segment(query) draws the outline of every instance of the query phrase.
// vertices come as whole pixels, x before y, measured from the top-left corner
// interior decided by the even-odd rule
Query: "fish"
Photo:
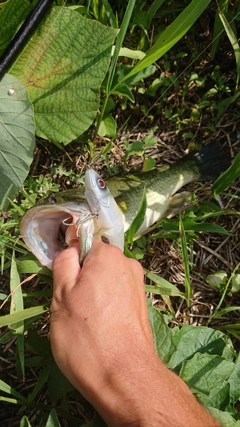
[[[146,233],[150,226],[170,212],[176,210],[176,201],[186,200],[186,192],[176,193],[185,185],[193,181],[206,181],[215,179],[230,166],[230,160],[224,153],[222,146],[217,142],[213,142],[206,145],[199,151],[190,153],[175,163],[146,172],[141,172],[135,175],[129,174],[125,176],[112,177],[105,182],[93,169],[87,169],[85,177],[85,186],[63,192],[48,198],[49,203],[54,198],[54,205],[36,206],[29,210],[24,216],[21,222],[20,231],[25,242],[42,264],[51,268],[54,257],[70,243],[71,239],[79,238],[78,234],[83,237],[83,245],[86,253],[94,236],[111,244],[112,242],[123,250],[124,242],[124,234],[129,228],[137,213],[145,189],[147,206],[143,222],[135,234],[134,240]],[[63,244],[59,243],[59,234],[63,236]],[[88,221],[83,220],[87,214]],[[71,232],[71,226],[74,234],[70,236]],[[89,231],[88,227],[93,229]]]
[[[93,238],[98,238],[108,243],[119,247],[122,252],[124,248],[124,234],[123,217],[105,182],[93,169],[89,168],[86,172],[85,177],[85,191],[77,191],[71,190],[50,196],[46,199],[27,211],[23,217],[20,224],[20,233],[25,243],[42,265],[52,269],[52,264],[57,255],[67,247],[72,245],[75,241],[79,241],[80,249],[80,256],[79,261],[81,265],[92,244]]]
[[[146,172],[141,172],[135,175],[128,174],[127,176],[110,178],[107,182],[108,187],[123,215],[124,227],[124,231],[127,231],[136,215],[142,198],[144,186],[146,190],[146,201],[147,206],[144,220],[134,237],[134,239],[138,238],[147,232],[150,226],[163,217],[171,212],[176,210],[176,207],[182,199],[184,205],[189,196],[189,192],[177,193],[182,187],[191,182],[196,181],[208,181],[217,179],[221,173],[225,171],[230,165],[230,158],[225,155],[223,147],[216,141],[206,144],[200,151],[190,152],[175,163]]]

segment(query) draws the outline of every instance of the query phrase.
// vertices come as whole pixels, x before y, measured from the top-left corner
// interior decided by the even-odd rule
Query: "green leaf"
[[[128,48],[124,47],[122,47],[119,52],[119,57],[123,56],[128,58],[140,60],[141,59],[145,56],[145,53],[139,50],[132,50]]]
[[[144,220],[146,212],[147,207],[146,190],[146,186],[144,186],[142,198],[138,211],[129,228],[125,234],[126,243],[132,245],[133,243],[133,239],[135,235],[141,226]]]
[[[173,23],[169,25],[166,29],[159,37],[156,42],[143,59],[136,64],[136,65],[124,79],[125,80],[131,76],[137,73],[146,67],[152,64],[156,61],[162,56],[183,37],[206,8],[211,0],[193,0],[174,21]]]
[[[100,123],[100,125],[98,131],[98,135],[102,137],[106,136],[107,135],[111,137],[115,137],[116,135],[116,126],[117,128],[116,122],[111,115],[106,115]]]
[[[8,384],[1,380],[0,381],[0,390],[7,394],[9,394],[24,402],[26,401],[25,397],[15,390]]]
[[[216,319],[217,318],[224,316],[228,313],[233,311],[237,311],[240,310],[240,306],[227,306],[220,310],[216,310],[213,315],[212,318]]]
[[[229,412],[224,411],[220,411],[219,409],[208,406],[207,408],[208,410],[212,415],[215,418],[220,422],[223,427],[240,427],[240,421],[236,421],[231,415]]]
[[[147,288],[149,292],[154,292],[155,294],[159,293],[161,295],[176,296],[184,298],[184,294],[175,286],[163,278],[152,272],[148,271],[145,270],[145,275],[151,280],[156,283],[156,286],[152,286],[146,285],[146,289]]]
[[[189,259],[187,243],[186,233],[181,216],[179,220],[180,241],[181,246],[182,256],[184,267],[184,283],[187,302],[188,308],[191,304],[190,299],[192,295],[192,291],[190,275],[190,270]]]
[[[46,362],[52,360],[52,355],[50,342],[48,338],[46,337],[40,336],[38,332],[31,330],[28,331],[28,332],[26,344],[27,349],[31,351],[31,353],[33,353],[41,357]]]
[[[41,266],[41,264],[35,259],[34,255],[30,254],[29,254],[17,259],[18,270],[19,274],[27,274],[25,273],[31,274],[35,273],[36,274],[40,274],[51,275],[52,277],[52,272],[48,268]]]
[[[227,339],[227,338],[222,332],[213,330],[214,329],[203,327],[197,327],[186,325],[184,325],[182,329],[176,332],[174,336],[174,343],[176,347],[176,352],[172,356],[167,366],[171,369],[179,370],[179,368],[183,362],[183,361],[193,357],[194,354],[198,352],[217,355],[222,356],[224,352],[226,346],[232,347],[231,341]]]
[[[17,313],[23,310],[23,304],[22,289],[20,283],[20,278],[17,269],[14,252],[13,252],[11,265],[10,276],[10,285],[11,297],[10,314]],[[21,374],[24,378],[25,367],[24,369],[24,321],[22,320],[9,326],[14,329],[17,336],[17,353],[18,357],[17,362],[19,362]]]
[[[126,78],[128,79],[124,82],[128,85],[131,86],[135,86],[140,81],[145,79],[149,77],[154,74],[156,70],[156,66],[154,65],[149,65],[149,66],[145,68],[137,73],[135,73],[132,77]]]
[[[0,54],[2,54],[13,37],[17,29],[21,23],[27,16],[31,10],[31,5],[24,0],[9,0],[4,4],[4,8],[0,12]],[[3,6],[1,3],[1,7]]]
[[[55,141],[60,141],[66,144],[81,134],[90,126],[96,115],[99,106],[100,94],[100,87],[106,73],[110,59],[112,44],[116,35],[116,30],[104,26],[98,22],[83,17],[78,13],[67,8],[53,7],[50,12],[40,25],[32,38],[13,66],[12,73],[18,77],[28,89],[30,97],[34,105],[34,109],[37,135]]]
[[[109,68],[106,91],[108,97],[110,92],[116,69],[119,54],[120,50],[122,47],[123,41],[125,37],[134,8],[136,1],[137,0],[128,0],[127,4],[123,19],[122,20],[121,27],[116,39],[116,42],[112,58],[110,67]]]
[[[148,157],[144,159],[143,168],[143,172],[147,172],[151,170],[155,167],[156,163],[155,159],[154,159],[150,156],[148,156]]]
[[[131,90],[126,84],[122,84],[118,85],[116,90],[113,89],[111,92],[111,94],[116,94],[114,95],[122,96],[128,99],[132,102],[134,103],[135,101],[135,99]]]
[[[130,144],[127,146],[126,151],[127,157],[128,157],[133,154],[139,153],[143,154],[142,153],[144,149],[144,145],[142,141],[135,140],[137,141],[134,141]]]
[[[3,316],[0,317],[0,327],[1,327],[14,324],[14,323],[34,317],[38,317],[39,316],[45,312],[48,311],[49,308],[43,305],[41,306],[33,307],[25,309],[16,313],[14,313]]]
[[[23,416],[20,422],[20,427],[31,427],[31,425],[28,418],[25,416]]]
[[[213,289],[220,289],[221,285],[227,283],[227,274],[225,271],[221,270],[219,271],[214,273],[207,276],[206,281]]]
[[[230,386],[227,380],[228,379],[225,379],[219,384],[215,386],[211,389],[210,390],[208,398],[206,400],[205,395],[203,400],[205,401],[207,406],[218,407],[216,408],[224,409],[229,406],[230,400],[229,392],[230,388]]]
[[[53,402],[59,399],[60,399],[64,398],[66,394],[74,389],[73,385],[70,383],[60,370],[54,360],[52,360],[49,366],[48,388],[49,396],[50,400]],[[56,388],[56,384],[58,385]]]
[[[7,298],[7,294],[1,293],[0,294],[0,300],[2,301],[6,299]]]
[[[172,338],[172,331],[167,325],[163,315],[159,313],[157,309],[152,307],[152,301],[148,298],[148,315],[154,339],[155,347],[158,354],[163,363],[167,363],[175,349],[175,347]]]
[[[157,11],[164,2],[166,0],[154,0],[149,8],[147,12],[147,16],[148,28],[152,20],[155,16],[157,12]]]
[[[235,55],[237,70],[236,89],[238,87],[240,76],[240,47],[238,43],[238,40],[229,23],[226,18],[224,14],[220,9],[218,12],[223,25],[227,35],[229,39],[233,49]]]
[[[81,424],[81,426],[79,427],[107,427],[107,426],[100,416],[96,411],[94,415],[94,416],[91,422],[86,424]]]
[[[240,382],[240,355],[239,353],[235,364],[235,368],[229,378],[230,390],[230,397],[232,405],[234,405],[239,399],[240,401],[240,390],[239,386]]]
[[[55,409],[53,408],[50,413],[45,427],[61,427],[61,424],[60,423]]]
[[[33,157],[33,152],[35,144],[34,124],[33,107],[29,99],[27,91],[23,85],[14,77],[6,74],[0,83],[0,99],[1,103],[0,120],[0,180],[1,184],[0,189],[0,202],[4,197],[6,192],[9,190],[8,197],[13,198],[27,176]],[[6,201],[3,206],[6,207],[7,203]]]
[[[220,39],[223,33],[223,26],[221,21],[219,17],[219,13],[217,12],[216,11],[215,16],[214,27],[212,40],[211,47],[211,57],[213,61],[214,56],[215,56]],[[219,5],[219,9],[225,14],[227,13],[228,7],[228,0],[219,0],[218,5]]]
[[[193,393],[204,400],[206,404],[207,399],[211,391],[222,385],[224,381],[228,380],[230,376],[234,370],[235,365],[232,361],[226,360],[223,357],[215,355],[207,354],[196,353],[191,359],[184,362],[180,372],[180,376],[188,385]]]
[[[199,223],[195,221],[187,219],[183,219],[182,222],[185,232],[214,232],[223,234],[228,235],[232,235],[226,231],[223,227],[213,223],[209,223],[203,222]],[[164,218],[163,222],[162,220],[163,225],[163,229],[168,231],[175,232],[179,233],[179,225],[178,220]],[[222,215],[223,211],[220,211],[215,214],[206,215],[208,216],[206,217],[217,216]]]
[[[231,166],[223,173],[220,176],[215,182],[212,187],[212,191],[214,195],[219,194],[222,192],[233,183],[233,181],[237,179],[240,175],[240,153],[238,153],[235,157],[233,162]]]
[[[232,278],[232,284],[231,291],[234,292],[239,292],[240,290],[240,274],[234,274]]]
[[[10,276],[10,282],[11,300],[10,313],[16,313],[23,310],[23,305],[22,290],[20,284],[20,280],[16,265],[15,256],[13,252],[12,258]],[[23,328],[23,323],[21,320],[19,323],[15,323],[11,325],[11,328],[18,330],[22,333],[24,329]]]

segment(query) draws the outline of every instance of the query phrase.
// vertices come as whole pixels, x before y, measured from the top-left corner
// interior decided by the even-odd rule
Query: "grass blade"
[[[139,208],[137,213],[125,235],[125,239],[126,243],[131,245],[133,244],[133,240],[135,235],[140,228],[143,223],[145,216],[147,207],[146,190],[146,185],[143,190],[142,200],[141,200]]]
[[[106,108],[109,96],[110,96],[113,80],[115,73],[117,63],[119,54],[122,46],[123,41],[125,37],[126,33],[132,14],[135,4],[136,0],[129,0],[127,6],[126,11],[124,17],[122,21],[121,27],[116,39],[116,42],[112,58],[110,67],[109,68],[107,81],[106,88],[106,93],[104,101],[99,115],[97,121],[94,137],[95,138],[98,133],[99,127],[102,121]]]
[[[0,381],[0,390],[5,393],[8,394],[10,394],[18,399],[24,401],[22,402],[26,401],[25,397],[21,394],[13,389],[10,385],[1,380]]]
[[[221,36],[223,33],[223,26],[220,19],[218,12],[216,12],[215,17],[214,27],[213,34],[213,39],[211,49],[211,58],[214,59],[221,37]],[[225,14],[227,13],[228,9],[228,0],[219,0],[218,5],[219,5],[219,9]]]
[[[233,49],[235,55],[237,72],[236,86],[236,90],[238,88],[240,76],[240,47],[236,36],[230,25],[223,12],[219,9],[218,12],[220,18],[225,30]]]
[[[109,70],[109,74],[106,91],[107,96],[112,86],[113,78],[115,73],[116,67],[117,62],[120,50],[122,46],[127,30],[132,14],[135,4],[136,0],[130,0],[127,5],[126,11],[123,19],[119,33],[116,39],[116,43],[111,63]]]
[[[169,25],[163,33],[159,37],[156,42],[143,59],[139,62],[136,65],[130,72],[121,82],[122,82],[158,60],[162,56],[183,37],[206,8],[211,0],[193,0],[174,21],[171,25]]]
[[[221,193],[222,192],[234,182],[240,175],[240,153],[238,153],[234,159],[234,160],[231,166],[223,173],[220,176],[215,182],[213,185],[212,190],[214,196],[216,197],[216,195]]]
[[[184,269],[185,276],[184,281],[185,290],[188,308],[191,304],[190,298],[191,300],[192,293],[190,277],[190,272],[188,256],[187,243],[186,235],[182,219],[180,218],[179,222],[180,240]]]
[[[169,282],[163,278],[152,272],[147,270],[145,270],[146,277],[147,277],[151,280],[157,284],[153,286],[149,285],[145,285],[148,292],[158,293],[161,295],[173,296],[177,296],[185,299],[185,297],[183,293],[174,285]]]
[[[155,16],[157,12],[157,11],[164,2],[166,0],[154,0],[149,9],[147,13],[147,17],[148,27],[148,29],[152,20]]]
[[[10,283],[11,297],[10,314],[14,313],[18,313],[18,312],[23,310],[23,303],[22,290],[20,282],[20,278],[17,269],[15,258],[15,253],[13,252],[11,267],[10,274]],[[18,358],[17,362],[18,362],[21,374],[24,379],[24,370],[25,372],[24,363],[24,321],[20,319],[20,321],[12,324],[10,328],[15,329],[15,333],[17,334],[17,354]]]
[[[25,309],[21,311],[13,313],[3,316],[0,317],[0,327],[11,325],[17,322],[19,322],[33,317],[37,317],[50,309],[45,305],[41,305],[43,306],[38,306]]]

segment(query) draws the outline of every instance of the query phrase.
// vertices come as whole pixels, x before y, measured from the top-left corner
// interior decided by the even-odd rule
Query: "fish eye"
[[[52,196],[49,196],[48,198],[48,202],[53,203],[53,204],[57,202],[57,201],[56,197]]]
[[[106,186],[105,181],[101,178],[100,177],[97,181],[98,185],[100,189],[104,189]]]

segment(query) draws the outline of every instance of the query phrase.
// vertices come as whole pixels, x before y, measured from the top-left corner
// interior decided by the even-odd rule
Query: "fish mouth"
[[[26,244],[42,265],[46,266],[51,269],[53,261],[60,252],[65,249],[75,241],[79,241],[79,228],[81,223],[89,214],[89,208],[87,204],[80,207],[76,210],[74,203],[73,207],[55,205],[51,206],[47,205],[32,207],[24,216],[20,225],[20,230],[21,236]]]

